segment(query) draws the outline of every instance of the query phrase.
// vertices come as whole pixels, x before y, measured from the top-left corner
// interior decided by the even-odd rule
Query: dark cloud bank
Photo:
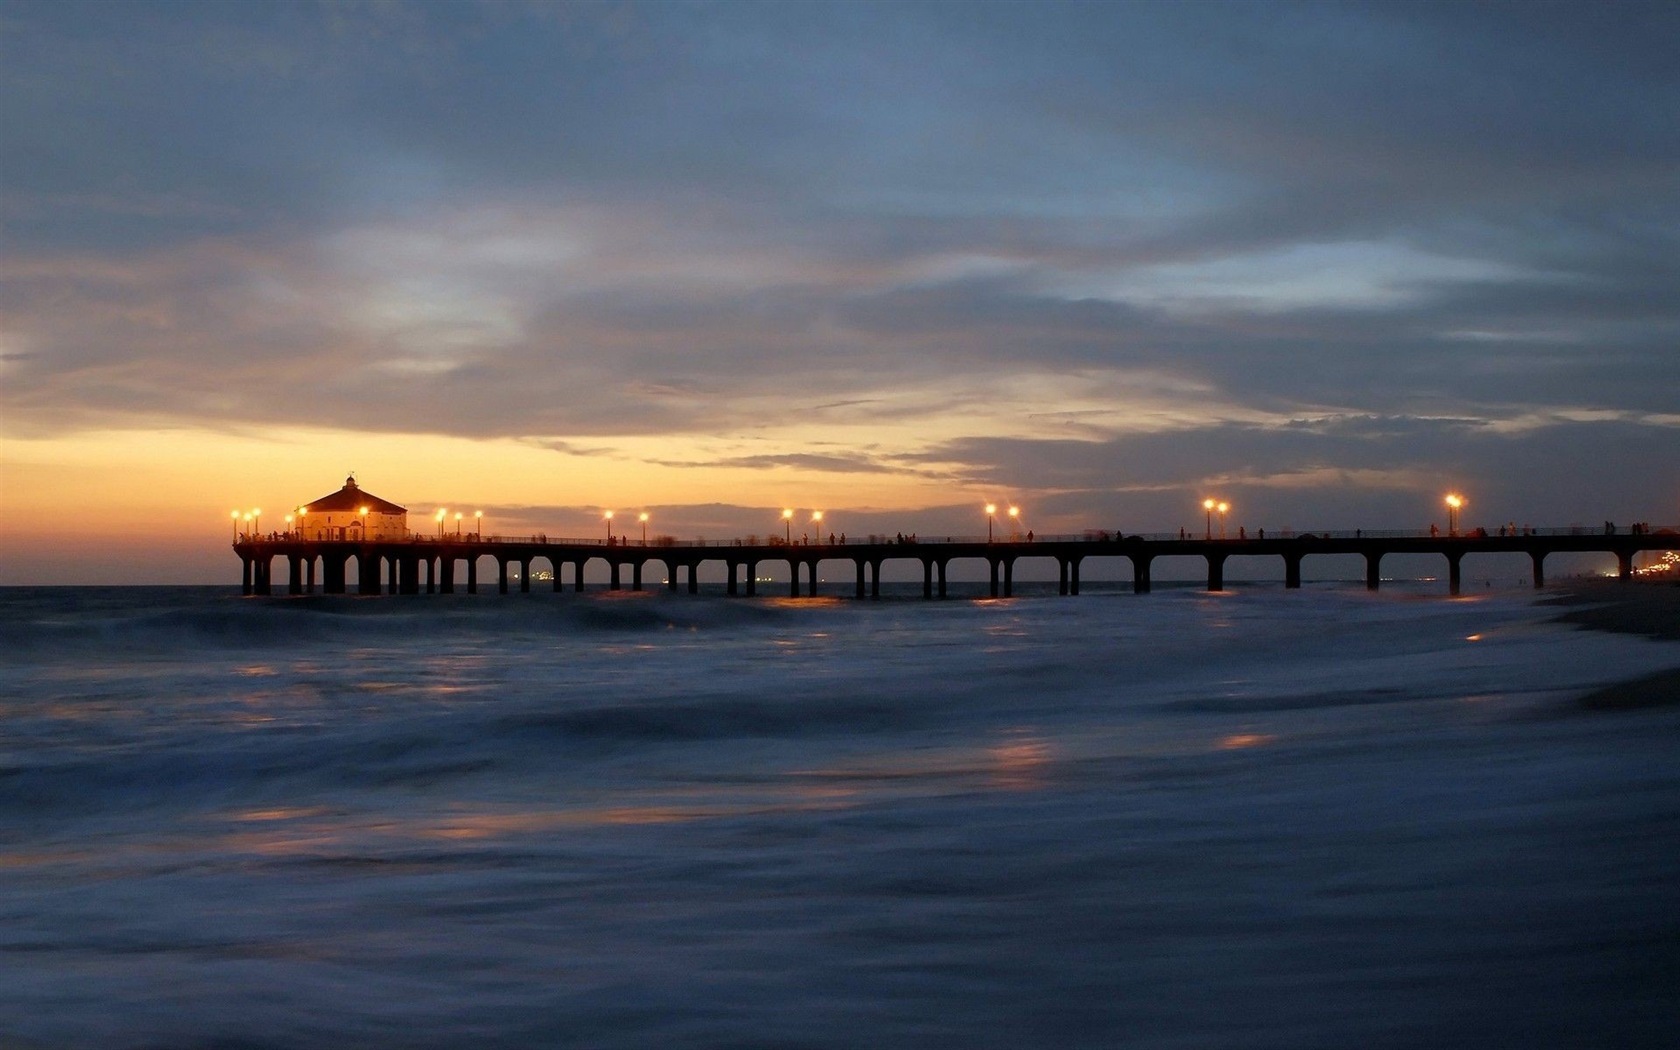
[[[1181,512],[1186,493],[1217,482],[1251,502],[1347,518],[1346,506],[1415,513],[1431,479],[1470,486],[1520,517],[1680,516],[1680,73],[1680,10],[1671,4],[731,5],[316,5],[20,3],[5,8],[0,72],[5,425],[25,435],[88,427],[279,422],[567,441],[618,435],[727,435],[751,399],[759,426],[793,425],[815,404],[853,423],[962,395],[966,383],[1069,379],[1123,396],[1142,377],[1165,377],[1188,392],[1170,429],[1111,418],[1078,434],[986,433],[874,451],[792,448],[745,465],[856,473],[921,470],[1016,490],[1090,516]]]

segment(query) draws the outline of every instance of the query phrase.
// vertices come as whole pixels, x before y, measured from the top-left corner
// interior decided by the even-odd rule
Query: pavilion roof
[[[366,506],[371,513],[394,515],[408,513],[405,508],[360,489],[354,478],[350,477],[341,489],[304,505],[305,510],[312,513],[335,511],[346,511],[355,512]]]

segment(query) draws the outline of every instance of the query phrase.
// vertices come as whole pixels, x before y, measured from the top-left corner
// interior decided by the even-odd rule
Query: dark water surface
[[[1518,593],[1462,599],[1326,588],[976,602],[731,600],[662,595],[241,599],[216,588],[0,589],[0,1044],[82,1047],[1337,1047],[1680,1046],[1680,709],[1584,710],[1575,698],[1603,684],[1680,665],[1680,644],[1573,630]]]

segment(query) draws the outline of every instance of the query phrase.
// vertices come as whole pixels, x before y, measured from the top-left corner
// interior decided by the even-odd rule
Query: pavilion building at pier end
[[[299,507],[297,531],[302,539],[329,541],[371,541],[407,539],[406,508],[361,490],[353,476],[348,477],[340,490]]]

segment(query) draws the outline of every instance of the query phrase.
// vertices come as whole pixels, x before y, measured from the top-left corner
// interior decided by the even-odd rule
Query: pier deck
[[[320,589],[326,594],[453,593],[461,579],[455,564],[465,563],[465,591],[479,592],[478,560],[489,555],[497,564],[496,589],[507,594],[514,566],[520,591],[530,591],[533,564],[547,561],[554,591],[561,591],[568,567],[572,589],[582,591],[585,565],[598,559],[608,567],[611,589],[642,590],[645,565],[662,564],[667,589],[697,593],[700,565],[711,561],[725,566],[728,594],[756,594],[760,563],[787,563],[792,597],[817,594],[819,562],[853,562],[856,598],[878,597],[882,565],[895,559],[921,562],[924,598],[946,597],[948,567],[953,561],[980,560],[988,564],[991,595],[1012,596],[1017,560],[1048,557],[1058,563],[1061,594],[1079,594],[1081,562],[1091,557],[1124,557],[1131,562],[1135,592],[1150,591],[1152,561],[1169,555],[1205,558],[1209,590],[1223,590],[1225,561],[1234,556],[1273,556],[1283,560],[1286,587],[1299,588],[1303,560],[1316,555],[1358,555],[1365,559],[1367,587],[1379,588],[1381,559],[1390,554],[1432,554],[1446,559],[1450,594],[1461,593],[1461,560],[1469,554],[1522,553],[1531,558],[1533,586],[1544,587],[1544,560],[1557,552],[1613,553],[1621,578],[1631,578],[1636,554],[1680,549],[1680,527],[1635,530],[1527,529],[1504,534],[1451,535],[1389,531],[1327,532],[1233,538],[1093,533],[992,541],[982,538],[903,539],[885,536],[843,543],[715,542],[657,540],[649,543],[531,537],[447,537],[365,542],[308,540],[279,534],[240,537],[233,546],[242,561],[244,594],[271,595],[275,559],[289,562],[288,593],[315,592],[318,564]]]

